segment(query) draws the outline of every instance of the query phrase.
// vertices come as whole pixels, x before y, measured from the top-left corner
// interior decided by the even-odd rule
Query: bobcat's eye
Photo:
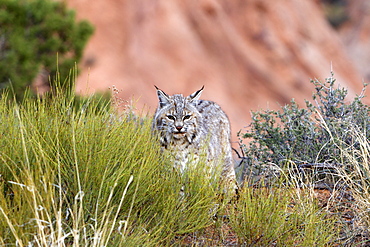
[[[176,120],[174,116],[172,115],[167,115],[167,118],[174,121]]]
[[[185,115],[183,118],[183,120],[186,120],[191,118],[191,115]]]

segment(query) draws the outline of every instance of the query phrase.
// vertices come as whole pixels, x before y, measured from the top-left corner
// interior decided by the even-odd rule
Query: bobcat
[[[159,139],[163,151],[169,151],[174,160],[174,165],[183,172],[191,159],[196,160],[200,158],[201,150],[205,149],[207,160],[211,167],[217,165],[222,165],[222,181],[236,189],[235,173],[233,164],[231,143],[230,142],[230,124],[228,118],[219,105],[211,101],[198,100],[204,88],[204,85],[201,89],[186,97],[180,94],[170,96],[156,87],[159,101],[159,105],[154,116],[153,124],[152,128],[159,133]]]

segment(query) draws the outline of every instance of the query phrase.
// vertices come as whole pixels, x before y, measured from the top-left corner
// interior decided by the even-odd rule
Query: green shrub
[[[67,9],[63,1],[38,0],[0,0],[0,90],[11,86],[15,95],[19,98],[23,97],[25,89],[29,87],[37,75],[45,71],[50,75],[54,75],[58,69],[62,77],[67,77],[69,71],[80,59],[85,45],[93,30],[92,26],[86,21],[77,22],[73,11]],[[52,83],[56,80],[51,78],[50,83],[52,88],[56,86]],[[67,88],[72,85],[66,85]]]
[[[290,104],[283,106],[279,111],[267,110],[253,113],[252,122],[247,130],[239,135],[248,166],[244,167],[244,174],[259,175],[267,171],[271,166],[283,168],[288,164],[297,170],[307,167],[320,167],[329,169],[350,164],[347,159],[341,154],[341,150],[349,146],[355,147],[360,145],[350,130],[355,127],[368,138],[370,137],[370,115],[370,107],[362,102],[363,95],[357,96],[350,102],[346,102],[347,90],[339,87],[335,87],[335,80],[332,76],[323,82],[317,81],[312,81],[315,87],[315,92],[313,96],[313,101],[306,101],[306,108],[301,108],[293,99]],[[247,142],[242,144],[244,138]]]

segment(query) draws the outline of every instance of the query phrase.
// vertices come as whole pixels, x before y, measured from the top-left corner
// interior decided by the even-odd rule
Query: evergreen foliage
[[[0,0],[0,91],[10,86],[15,95],[19,98],[23,97],[24,92],[31,84],[39,72],[45,71],[54,76],[58,70],[62,77],[66,77],[71,69],[81,58],[84,46],[91,35],[93,31],[93,27],[86,21],[77,22],[73,11],[67,9],[65,3],[59,1],[41,0]],[[54,89],[54,78],[51,78],[49,84]],[[69,88],[72,85],[64,85]]]

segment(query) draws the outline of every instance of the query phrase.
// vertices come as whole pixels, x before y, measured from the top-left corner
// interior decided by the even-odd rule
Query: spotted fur
[[[176,94],[171,96],[157,88],[157,92],[159,101],[159,105],[154,116],[153,123],[153,129],[159,133],[159,139],[163,151],[168,151],[173,157],[175,166],[180,168],[181,172],[185,169],[191,159],[195,160],[199,159],[200,151],[205,149],[208,163],[212,165],[222,165],[222,177],[235,183],[235,173],[233,163],[230,139],[230,124],[228,118],[219,105],[214,102],[199,99],[204,87],[201,89],[186,97],[180,94]]]

